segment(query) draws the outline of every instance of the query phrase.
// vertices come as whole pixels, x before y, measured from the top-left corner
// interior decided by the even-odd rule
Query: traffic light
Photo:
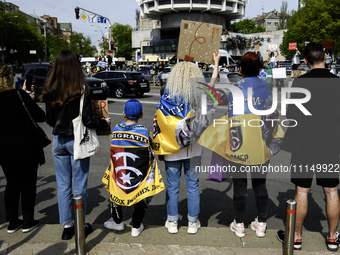
[[[77,7],[76,9],[75,7],[76,19],[79,19],[79,8]]]
[[[114,50],[115,46],[115,42],[114,41],[110,41],[110,50]]]

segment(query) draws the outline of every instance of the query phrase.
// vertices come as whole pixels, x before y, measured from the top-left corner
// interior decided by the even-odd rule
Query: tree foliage
[[[27,22],[27,20],[25,16],[19,13],[15,13],[5,12],[5,6],[1,2],[0,19],[0,47],[4,50],[0,52],[1,62],[2,60],[2,55],[4,63],[15,63],[20,64],[28,62],[43,60],[45,57],[44,43],[44,39],[35,26]],[[35,50],[37,54],[30,54],[30,50]]]
[[[66,39],[65,36],[61,35],[47,35],[46,42],[47,47],[48,51],[47,56],[47,60],[53,62],[55,59],[58,53],[62,50],[69,49],[69,44]]]
[[[264,32],[265,30],[265,28],[263,26],[259,25],[255,25],[255,24],[252,20],[248,19],[244,19],[237,22],[232,23],[229,28],[228,30],[232,32],[248,34],[253,33]]]
[[[82,34],[84,33],[78,33],[74,31],[75,32],[72,32],[70,47],[70,51],[71,50],[75,52],[84,57],[90,57],[94,56],[97,50],[96,51],[96,47],[91,45],[91,39],[88,37],[86,37]]]
[[[115,47],[118,47],[118,52],[115,53],[115,57],[125,57],[127,61],[132,59],[133,50],[132,47],[132,34],[133,28],[129,25],[123,25],[119,23],[115,22],[117,23],[114,23],[112,27],[111,26],[112,37],[115,42]]]
[[[294,53],[293,51],[289,51],[288,46],[290,42],[296,42],[301,53],[303,54],[305,42],[313,41],[317,42],[326,41],[334,41],[335,47],[333,51],[334,54],[339,54],[340,50],[340,15],[339,17],[340,9],[340,0],[305,0],[305,6],[293,14],[292,16],[288,21],[287,26],[288,30],[284,33],[283,41],[280,47],[281,52],[286,58],[291,59]]]
[[[282,1],[282,4],[280,9],[279,24],[278,28],[279,30],[286,29],[287,27],[287,22],[290,16],[289,17],[288,10],[288,2],[286,1]]]

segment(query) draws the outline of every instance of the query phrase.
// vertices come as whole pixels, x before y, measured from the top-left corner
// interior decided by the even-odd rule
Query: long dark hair
[[[45,84],[42,95],[42,100],[50,102],[52,106],[57,105],[61,106],[67,104],[76,98],[80,97],[81,94],[84,93],[84,86],[83,86],[86,82],[85,76],[82,70],[81,65],[79,59],[75,53],[69,50],[61,50],[57,56],[54,64],[52,68],[49,72],[48,77]]]

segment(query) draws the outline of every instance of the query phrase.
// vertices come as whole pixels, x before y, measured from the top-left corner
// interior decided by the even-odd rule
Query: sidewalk
[[[283,246],[276,238],[276,234],[277,230],[267,230],[267,234],[265,238],[257,238],[254,232],[250,229],[246,229],[246,236],[243,238],[236,237],[227,227],[221,228],[202,227],[197,234],[193,235],[187,234],[187,226],[180,227],[178,234],[169,234],[164,226],[147,226],[138,238],[133,238],[130,234],[131,229],[128,225],[125,230],[121,232],[110,231],[106,229],[101,225],[93,225],[94,231],[86,238],[86,252],[90,255],[121,255],[146,254],[155,255],[159,254],[166,255],[190,255],[201,254],[224,255],[234,254],[243,255],[281,255]],[[0,226],[0,255],[50,255],[75,254],[75,242],[74,238],[68,241],[61,241],[62,225],[53,224],[42,225],[36,229],[29,233],[24,234],[20,230],[12,234],[7,234],[7,223]],[[320,233],[304,231],[302,251],[294,251],[294,254],[312,254],[316,255],[327,254],[335,254],[326,249],[324,236]]]

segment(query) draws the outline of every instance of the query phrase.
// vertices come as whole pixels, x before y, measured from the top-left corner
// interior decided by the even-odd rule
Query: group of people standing
[[[154,153],[158,155],[158,159],[165,162],[167,219],[165,225],[169,233],[178,233],[178,198],[182,167],[185,175],[188,203],[188,233],[195,234],[201,226],[199,219],[200,205],[199,174],[194,167],[201,164],[202,146],[210,149],[226,159],[229,164],[238,170],[233,175],[233,195],[234,219],[229,228],[239,237],[245,237],[245,217],[247,189],[247,174],[239,170],[244,166],[268,166],[270,160],[281,148],[292,153],[291,164],[299,168],[302,164],[304,172],[299,175],[292,173],[291,180],[295,185],[295,198],[297,206],[294,249],[301,249],[303,223],[307,214],[308,204],[307,196],[311,188],[313,173],[312,168],[318,165],[334,166],[339,165],[340,119],[336,114],[340,109],[340,104],[337,98],[340,93],[337,77],[329,73],[324,66],[326,56],[320,43],[309,43],[304,50],[305,60],[312,71],[294,80],[293,87],[306,88],[311,94],[311,99],[304,105],[311,114],[304,115],[297,106],[293,104],[288,106],[287,119],[295,120],[299,124],[287,131],[284,138],[278,135],[278,123],[267,122],[266,119],[279,119],[277,109],[266,115],[254,115],[251,109],[265,111],[272,108],[272,97],[269,85],[258,77],[263,62],[255,52],[246,52],[240,60],[240,69],[243,79],[235,84],[247,99],[250,88],[255,99],[252,109],[246,103],[244,114],[234,114],[236,96],[230,93],[228,111],[222,118],[235,123],[246,123],[250,118],[266,124],[254,127],[245,125],[227,126],[214,129],[210,124],[217,105],[208,100],[207,113],[202,114],[202,89],[196,89],[204,81],[202,72],[194,63],[182,62],[176,64],[170,75],[165,92],[157,106],[153,128],[153,140],[145,133],[140,133],[145,139],[145,143],[139,146],[149,148],[153,143],[153,151],[146,154],[152,158]],[[74,233],[71,200],[74,195],[82,195],[84,199],[84,215],[86,214],[87,196],[87,181],[89,169],[89,158],[73,160],[73,146],[74,142],[72,120],[78,116],[80,95],[85,94],[82,121],[88,128],[104,129],[112,123],[110,119],[96,119],[92,117],[90,99],[77,55],[70,51],[61,51],[58,56],[44,88],[42,98],[46,103],[46,121],[53,129],[53,144],[52,148],[58,191],[59,219],[64,228],[62,239],[71,239]],[[13,233],[21,228],[27,233],[39,225],[34,218],[35,187],[38,164],[44,164],[42,148],[36,148],[31,136],[17,136],[22,130],[23,125],[30,126],[30,119],[26,116],[13,85],[13,80],[10,67],[3,65],[0,69],[0,102],[4,108],[8,100],[17,103],[17,108],[4,112],[4,117],[17,125],[1,126],[2,141],[0,164],[5,172],[7,183],[5,194],[6,217],[9,222],[7,233]],[[323,175],[316,175],[317,184],[323,187],[326,199],[326,207],[329,229],[326,242],[328,250],[337,251],[339,244],[339,234],[337,230],[339,218],[338,174],[328,172]],[[252,186],[255,193],[257,213],[249,226],[258,237],[265,237],[267,228],[268,196],[265,172],[258,175],[251,175]],[[138,119],[143,117],[142,106],[137,100],[126,102],[123,115],[127,120],[115,127],[114,132],[128,132],[136,127],[142,131],[146,128],[138,125]],[[134,206],[132,236],[137,236],[145,229],[142,223],[147,203],[142,200]],[[112,219],[103,224],[107,229],[124,230],[121,208],[111,200]],[[45,122],[45,114],[24,91],[20,91],[34,120],[38,122]],[[210,83],[203,88],[213,90],[217,78],[220,55],[213,55],[215,67]],[[23,155],[23,160],[18,162],[14,137],[29,153]],[[18,208],[21,193],[23,221],[18,218]],[[27,187],[20,182],[28,184],[26,174],[32,179],[33,185]],[[88,235],[92,230],[90,223],[85,225],[85,231]],[[291,99],[298,99],[302,96],[298,93],[291,93]],[[246,162],[237,156],[242,154],[249,156]],[[111,150],[111,160],[119,158]],[[125,173],[122,177],[126,186],[128,181]],[[119,142],[111,140],[119,147],[125,147]],[[120,178],[117,171],[113,178]],[[29,195],[29,199],[22,198]]]

